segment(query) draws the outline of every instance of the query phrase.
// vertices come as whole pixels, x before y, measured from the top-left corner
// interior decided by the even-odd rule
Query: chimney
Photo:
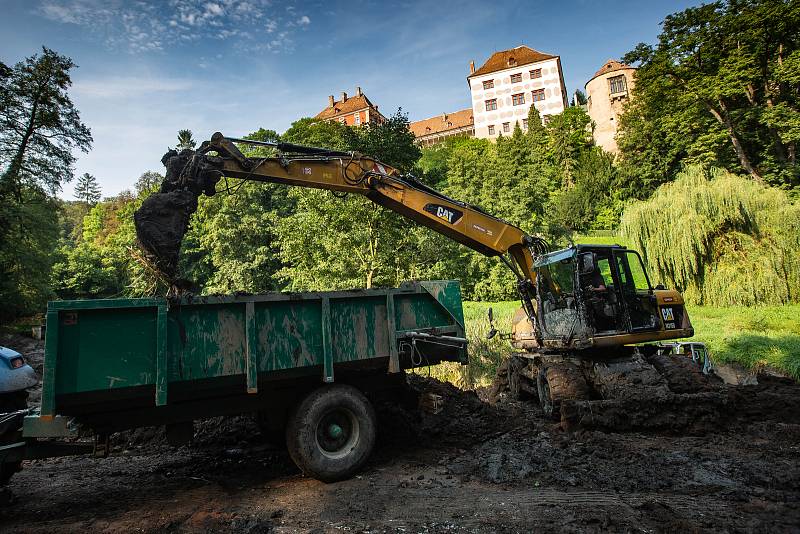
[[[447,121],[447,115],[446,113],[442,113],[442,121],[445,122]]]
[[[346,92],[342,92],[341,95],[341,100],[342,102],[346,102],[347,100],[347,94]]]
[[[328,99],[329,105],[329,107],[333,107],[335,102],[334,100],[334,96],[333,95],[329,95]]]
[[[473,59],[471,62],[470,60],[470,74],[474,74],[475,70],[475,64]]]
[[[363,94],[360,86],[356,88],[356,93],[358,97],[363,96]]]

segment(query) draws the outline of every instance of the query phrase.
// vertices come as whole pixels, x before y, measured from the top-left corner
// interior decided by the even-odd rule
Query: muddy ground
[[[325,484],[302,477],[283,450],[272,447],[249,417],[199,423],[194,444],[177,449],[167,446],[160,430],[143,430],[118,438],[113,454],[107,459],[77,457],[28,462],[9,484],[18,501],[0,510],[0,530],[38,532],[128,531],[151,532],[273,532],[322,531],[405,532],[476,532],[575,531],[663,532],[667,531],[798,532],[800,524],[800,386],[786,379],[762,377],[759,386],[745,386],[734,415],[694,433],[608,433],[596,431],[565,432],[528,404],[506,401],[490,406],[474,392],[465,392],[427,378],[413,378],[412,387],[444,396],[444,409],[436,415],[389,405],[379,406],[381,428],[376,452],[360,475],[343,483]]]

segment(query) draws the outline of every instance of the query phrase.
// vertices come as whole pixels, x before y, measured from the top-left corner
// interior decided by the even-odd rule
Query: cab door
[[[615,250],[613,254],[615,268],[619,285],[619,294],[627,313],[631,332],[654,330],[659,329],[659,319],[657,301],[642,261],[638,253],[630,250]]]

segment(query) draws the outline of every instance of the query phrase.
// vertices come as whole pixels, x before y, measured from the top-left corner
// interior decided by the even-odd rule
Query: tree
[[[95,177],[89,173],[85,173],[77,179],[76,185],[74,190],[74,194],[77,199],[83,201],[87,207],[94,204],[101,198],[101,190]]]
[[[296,202],[295,210],[278,221],[276,228],[283,267],[278,274],[294,290],[312,290],[397,284],[416,270],[418,249],[413,238],[412,223],[358,195],[338,196],[328,192],[298,189],[291,189],[288,196]],[[296,122],[281,138],[286,141],[356,151],[373,156],[387,164],[403,170],[410,170],[419,158],[420,152],[408,127],[408,119],[399,111],[380,126],[372,124],[356,128],[304,119]]]
[[[630,205],[622,216],[621,231],[641,253],[656,278],[682,291],[689,302],[715,306],[781,305],[800,301],[800,257],[797,252],[800,247],[800,206],[791,202],[785,192],[719,169],[707,169],[699,165],[685,167],[674,181],[661,186],[649,200]]]
[[[53,199],[39,191],[23,188],[21,202],[10,202],[3,206],[3,214],[9,224],[2,229],[4,241],[0,247],[0,303],[0,322],[24,314],[30,314],[42,311],[48,299],[52,297],[50,281],[50,269],[56,257],[54,251],[58,249],[59,228],[57,213],[59,208]]]
[[[178,138],[177,150],[181,150],[188,149],[192,150],[195,148],[196,144],[191,131],[187,129],[183,129],[178,131],[177,140]]]
[[[134,186],[135,191],[138,196],[156,191],[160,186],[165,177],[161,174],[154,171],[146,171],[138,178]]]
[[[344,139],[350,150],[354,150],[373,157],[398,169],[402,172],[409,172],[421,156],[421,152],[410,129],[407,115],[399,108],[394,114],[381,124],[370,123],[360,128],[345,128],[344,133]]]
[[[68,181],[72,178],[73,152],[76,148],[87,153],[92,141],[90,130],[81,121],[79,115],[67,93],[71,83],[70,72],[76,65],[69,58],[44,47],[41,54],[36,54],[17,64],[11,69],[5,66],[0,81],[0,166],[3,170],[0,176],[0,200],[5,201],[12,195],[19,203],[24,196],[23,187],[40,187],[52,193],[60,189],[62,181]]]
[[[577,89],[574,94],[574,103],[578,105],[586,105],[588,101],[587,102],[587,98],[585,94],[582,90],[578,89]]]
[[[800,63],[800,4],[790,0],[730,0],[690,8],[666,17],[657,45],[640,44],[623,58],[626,63],[639,63],[632,100],[621,122],[620,147],[625,157],[653,175],[673,175],[682,160],[710,163],[745,172],[756,181],[791,187],[800,186],[800,171],[796,156],[800,118],[800,87],[797,82]]]

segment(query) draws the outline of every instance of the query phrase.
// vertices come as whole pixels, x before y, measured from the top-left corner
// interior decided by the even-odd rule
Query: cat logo
[[[432,214],[438,218],[443,220],[451,224],[455,224],[463,217],[463,212],[450,207],[432,203],[428,203],[423,208],[425,211]]]

